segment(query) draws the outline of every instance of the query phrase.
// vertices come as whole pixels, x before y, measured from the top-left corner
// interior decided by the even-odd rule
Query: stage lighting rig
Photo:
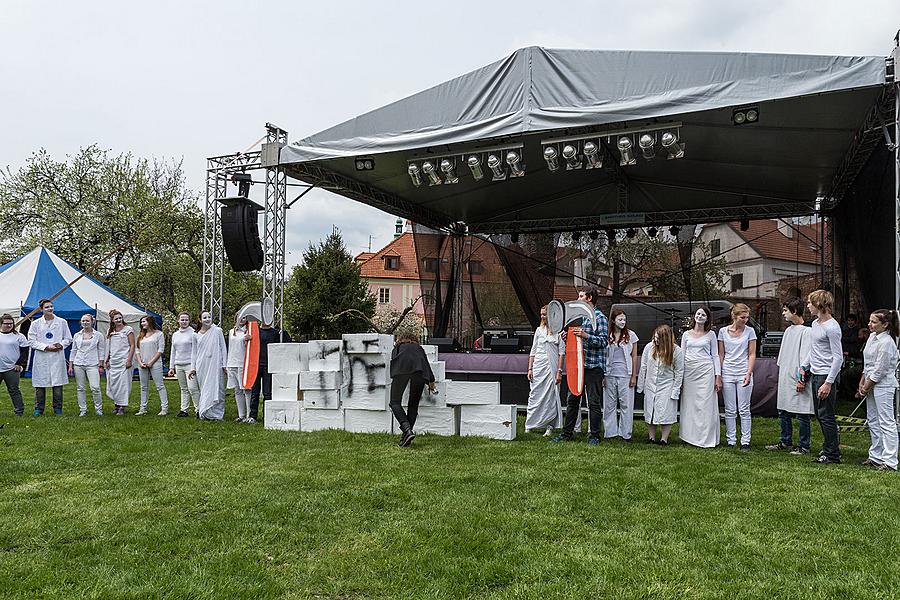
[[[487,165],[493,174],[492,181],[501,181],[506,179],[506,174],[500,158],[495,154],[489,154],[487,161]]]
[[[484,173],[481,167],[481,162],[480,158],[476,155],[470,155],[467,160],[467,164],[470,171],[475,181],[479,181],[484,177]]]
[[[370,171],[374,170],[375,166],[374,159],[368,158],[356,158],[355,161],[355,166],[357,171]]]
[[[759,106],[755,107],[749,107],[734,109],[732,116],[733,125],[743,125],[758,122],[759,118]]]
[[[619,151],[619,166],[629,166],[637,164],[636,150],[640,147],[642,160],[650,160],[655,157],[660,146],[666,151],[669,159],[684,157],[684,144],[680,139],[681,122],[669,122],[667,123],[653,123],[626,129],[605,131],[574,137],[554,138],[541,140],[544,158],[550,171],[554,172],[559,169],[559,156],[565,161],[567,171],[581,169],[600,169],[603,165],[605,148]]]
[[[408,160],[407,173],[413,186],[420,187],[427,177],[429,186],[460,183],[467,178],[463,164],[471,174],[473,181],[482,181],[485,177],[484,164],[489,168],[493,181],[501,181],[511,177],[520,177],[525,175],[526,171],[522,144],[510,144],[503,146],[471,150],[464,153],[437,155]],[[504,157],[511,169],[507,173]]]
[[[626,136],[623,136],[618,139],[617,144],[620,154],[621,159],[620,162],[620,166],[624,166],[633,165],[637,162],[632,150],[633,143],[630,137]]]
[[[515,151],[509,151],[506,156],[506,161],[510,168],[510,177],[520,177],[525,175],[525,171],[521,166],[521,156]]]
[[[650,227],[647,231],[648,236],[651,238],[656,238],[658,231],[656,227]]]
[[[677,226],[673,226],[669,228],[669,233],[673,236],[677,236],[680,230],[681,229]]]
[[[678,138],[675,133],[668,131],[662,134],[661,142],[662,146],[668,154],[668,159],[676,159],[684,157],[684,145],[678,142]]]
[[[429,185],[432,186],[436,185],[440,185],[442,182],[439,176],[436,171],[435,167],[433,163],[429,161],[425,161],[422,165],[422,169],[429,180]]]
[[[544,148],[543,153],[544,160],[546,161],[547,165],[549,171],[554,172],[559,169],[558,153],[555,147],[549,146]]]
[[[642,134],[639,139],[639,143],[644,159],[649,160],[653,159],[656,154],[655,142],[656,142],[655,138],[649,134]]]
[[[566,162],[566,170],[582,169],[582,162],[577,153],[577,148],[573,145],[565,145],[562,151],[562,155]]]
[[[447,184],[454,184],[459,182],[459,179],[456,174],[454,164],[450,160],[446,159],[442,159],[440,163],[440,167],[445,176],[444,183]]]
[[[601,168],[603,163],[602,155],[600,154],[598,145],[593,141],[586,141],[583,146],[583,152],[587,162],[586,169],[594,169]]]
[[[412,183],[416,187],[420,187],[422,183],[420,168],[417,164],[409,164],[408,169],[408,173]]]

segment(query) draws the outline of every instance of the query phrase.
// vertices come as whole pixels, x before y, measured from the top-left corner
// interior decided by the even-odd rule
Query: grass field
[[[73,386],[67,387],[64,416],[15,418],[4,386],[0,394],[0,598],[606,598],[888,598],[900,595],[900,477],[857,467],[868,446],[867,434],[844,435],[846,465],[819,467],[806,458],[766,452],[762,446],[777,439],[777,420],[754,419],[753,452],[606,442],[594,449],[583,443],[552,445],[535,433],[512,442],[419,436],[411,449],[396,449],[393,436],[326,432],[307,434],[269,431],[250,425],[147,416],[78,418]],[[34,395],[24,383],[26,408]],[[814,451],[822,439],[814,423]],[[228,420],[236,412],[229,393]],[[644,425],[637,423],[636,440],[645,434]]]

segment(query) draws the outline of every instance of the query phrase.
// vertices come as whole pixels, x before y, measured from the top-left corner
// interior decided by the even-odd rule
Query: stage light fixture
[[[422,169],[430,181],[429,185],[432,186],[436,185],[440,185],[442,182],[439,176],[436,171],[435,167],[433,163],[429,161],[425,161],[422,166]]]
[[[666,132],[662,135],[661,144],[668,154],[668,159],[673,159],[682,158],[684,155],[684,148],[683,144],[679,144],[677,136],[671,132]]]
[[[673,236],[677,236],[680,230],[681,229],[677,226],[673,226],[669,228],[669,233]]]
[[[759,121],[759,107],[746,107],[733,110],[732,119],[734,125],[738,125],[751,124]]]
[[[592,241],[596,241],[598,239],[599,235],[599,231],[595,230],[593,230],[589,232],[589,237]]]
[[[507,176],[504,170],[501,159],[496,154],[489,154],[487,161],[487,165],[493,174],[492,181],[498,181],[505,180]]]
[[[656,227],[650,227],[647,231],[648,236],[652,238],[656,238],[658,231]]]
[[[455,172],[455,167],[453,163],[448,159],[442,159],[440,163],[440,167],[445,176],[444,184],[453,184],[458,183],[459,180]]]
[[[583,147],[584,155],[587,161],[586,169],[592,169],[601,168],[603,161],[602,155],[600,154],[598,145],[592,141],[586,141]]]
[[[369,158],[359,158],[355,160],[355,166],[357,171],[369,171],[374,170],[375,166],[374,160]]]
[[[633,228],[628,228],[626,231],[626,237],[630,239],[636,237],[636,230]]]
[[[519,233],[515,232],[510,235],[510,240],[512,244],[518,244],[519,240]]]
[[[485,176],[481,167],[481,162],[480,158],[476,155],[470,155],[467,160],[467,165],[471,172],[473,177],[476,181],[480,180]]]
[[[573,231],[571,234],[572,240],[576,242],[580,240],[582,233],[579,231]]]
[[[577,153],[577,150],[575,146],[567,144],[563,147],[562,154],[566,162],[566,170],[582,169],[582,162]]]
[[[621,157],[620,166],[634,165],[636,162],[632,149],[633,144],[632,139],[626,136],[623,136],[618,139],[617,144]]]
[[[748,231],[749,229],[749,220],[747,219],[742,219],[740,222],[740,230],[743,231]]]
[[[558,152],[555,147],[551,146],[544,147],[543,156],[546,163],[549,171],[554,172],[559,169]]]
[[[506,161],[510,168],[510,177],[520,177],[525,175],[524,169],[522,168],[520,155],[514,151],[509,151],[506,156]]]
[[[416,187],[421,186],[422,180],[419,166],[415,164],[410,164],[408,168],[408,173],[410,177],[412,184]]]
[[[644,159],[649,160],[654,159],[656,152],[654,138],[648,134],[643,134],[639,139],[639,143]]]

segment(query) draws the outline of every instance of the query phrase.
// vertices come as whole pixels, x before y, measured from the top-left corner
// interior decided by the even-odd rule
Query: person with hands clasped
[[[164,384],[162,358],[165,347],[165,337],[162,331],[157,329],[155,319],[146,314],[140,321],[140,332],[137,339],[137,351],[136,356],[139,368],[140,390],[141,395],[139,412],[135,416],[141,416],[146,414],[149,395],[149,383],[152,378],[160,399],[161,409],[157,416],[166,416],[168,412],[168,406],[167,391]]]
[[[100,386],[100,380],[106,356],[106,341],[101,333],[93,328],[95,318],[90,314],[83,314],[80,320],[82,329],[73,335],[72,348],[69,359],[69,376],[75,375],[77,398],[81,417],[86,416],[87,412],[87,402],[86,385],[90,388],[96,416],[102,416],[102,394]]]
[[[716,334],[711,330],[712,320],[710,310],[705,306],[701,306],[695,312],[689,330],[682,333],[681,348],[684,354],[684,379],[681,403],[679,436],[682,441],[701,448],[717,447],[720,440],[720,422],[718,404],[718,393],[722,388],[721,365],[718,353]]]
[[[637,391],[644,394],[644,418],[648,425],[648,442],[666,446],[672,425],[677,421],[677,407],[683,382],[684,368],[684,356],[682,350],[675,343],[674,333],[670,325],[659,325],[654,332],[652,342],[644,348],[637,385]],[[657,426],[661,426],[660,439],[656,441]]]
[[[551,436],[554,429],[561,426],[562,416],[559,398],[559,384],[561,380],[564,356],[560,350],[561,338],[558,332],[550,331],[547,321],[547,307],[543,306],[540,312],[540,325],[535,331],[528,362],[527,378],[530,384],[525,425],[526,433],[546,426],[545,436]]]
[[[898,433],[895,415],[894,399],[898,384],[896,373],[898,362],[897,337],[900,333],[900,321],[896,310],[881,309],[871,313],[869,320],[869,328],[872,333],[869,337],[863,350],[864,368],[858,387],[857,398],[866,398],[867,414],[867,421],[871,437],[871,444],[867,458],[862,464],[868,466],[872,466],[882,471],[898,471]]]
[[[21,373],[28,363],[30,345],[26,337],[15,330],[15,321],[12,315],[4,313],[0,319],[0,378],[6,385],[16,416],[24,416],[24,402],[19,385]]]
[[[753,373],[756,357],[757,336],[752,327],[747,326],[751,309],[746,304],[738,303],[731,308],[732,325],[719,329],[718,340],[718,350],[721,366],[722,388],[725,406],[726,445],[733,448],[737,443],[737,416],[740,415],[741,430],[740,449],[744,451],[750,451],[751,431],[751,416],[750,403],[753,387]]]
[[[110,325],[107,337],[107,356],[106,360],[107,380],[107,394],[114,402],[114,415],[124,416],[126,407],[128,406],[132,384],[132,363],[136,346],[135,334],[132,327],[125,324],[123,314],[115,309],[111,309],[109,313]]]
[[[634,395],[638,374],[637,344],[640,337],[627,327],[627,317],[623,310],[617,308],[610,313],[609,342],[607,349],[607,370],[604,382],[604,399],[603,412],[604,438],[620,437],[627,442],[631,440],[633,428]]]
[[[180,389],[180,411],[176,416],[181,417],[189,417],[188,411],[192,400],[196,411],[200,401],[200,389],[196,379],[188,377],[195,359],[196,347],[196,331],[191,326],[189,313],[181,312],[178,316],[179,329],[171,335],[168,377],[177,377]]]
[[[43,299],[38,303],[43,315],[31,324],[27,338],[35,352],[32,367],[32,385],[35,391],[35,405],[34,416],[40,416],[45,412],[46,388],[52,388],[52,400],[54,413],[61,416],[63,407],[63,386],[68,383],[67,369],[64,349],[71,344],[72,338],[67,322],[63,319],[54,315],[54,306],[51,300]]]

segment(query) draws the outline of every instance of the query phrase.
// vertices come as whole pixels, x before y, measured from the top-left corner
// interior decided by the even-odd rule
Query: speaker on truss
[[[258,213],[261,207],[257,204],[243,197],[221,198],[223,205],[220,216],[222,240],[228,262],[234,270],[238,272],[260,270],[263,265],[263,252],[259,236],[258,225]]]

